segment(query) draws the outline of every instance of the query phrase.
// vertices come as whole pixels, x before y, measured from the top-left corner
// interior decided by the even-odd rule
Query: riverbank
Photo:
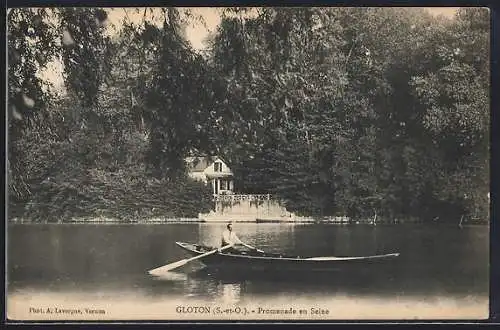
[[[161,218],[139,219],[127,219],[107,218],[100,217],[96,218],[75,218],[62,220],[52,221],[47,220],[45,221],[34,221],[29,219],[19,218],[10,219],[8,223],[17,224],[38,224],[36,223],[45,224],[151,224],[160,223],[158,224],[166,223],[200,223],[206,221],[195,218]]]
[[[7,220],[9,224],[104,224],[102,225],[111,224],[177,224],[190,223],[194,224],[205,223],[226,223],[232,219],[212,219],[208,221],[204,219],[196,218],[164,218],[160,217],[145,219],[133,219],[129,220],[110,218],[97,217],[95,218],[77,218],[55,221],[51,221],[47,220],[43,221],[36,221],[24,218],[15,218]],[[364,220],[354,220],[324,219],[304,218],[302,219],[296,218],[293,220],[267,219],[243,220],[233,220],[233,222],[242,223],[267,224],[318,224],[341,225],[343,226],[350,225],[390,226],[417,224],[446,225],[459,226],[459,223],[447,222],[429,222],[413,220],[391,222],[387,221],[374,222],[370,219]],[[464,221],[461,226],[480,225],[485,226],[489,225],[489,222],[483,221]]]

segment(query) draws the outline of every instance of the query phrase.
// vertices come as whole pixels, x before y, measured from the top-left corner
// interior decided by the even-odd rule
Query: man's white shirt
[[[242,243],[235,233],[226,229],[223,233],[222,236],[222,240],[224,243],[231,244],[240,244]]]

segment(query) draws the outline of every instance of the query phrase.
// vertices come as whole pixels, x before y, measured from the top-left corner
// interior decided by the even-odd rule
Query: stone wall
[[[203,214],[199,214],[199,218],[206,221],[237,221],[254,222],[258,219],[269,220],[275,220],[286,221],[292,218],[293,214],[287,211],[285,207],[281,205],[279,201],[275,199],[270,195],[218,195],[214,196],[214,209],[209,213]]]

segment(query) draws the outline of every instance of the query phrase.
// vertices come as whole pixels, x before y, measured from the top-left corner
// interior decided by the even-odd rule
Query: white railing
[[[225,195],[214,195],[214,200],[215,202],[222,201],[226,202],[245,201],[266,201],[271,200],[273,199],[272,195],[268,194],[229,194]]]

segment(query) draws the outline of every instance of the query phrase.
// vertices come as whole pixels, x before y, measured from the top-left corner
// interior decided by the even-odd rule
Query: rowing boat
[[[264,271],[277,272],[300,271],[317,271],[321,272],[328,271],[341,271],[349,269],[366,269],[367,266],[374,265],[380,266],[396,259],[400,253],[392,253],[379,255],[342,257],[338,256],[325,256],[307,257],[287,255],[276,253],[272,253],[240,250],[232,249],[233,250],[219,252],[205,257],[198,260],[208,267],[218,270],[249,271]],[[200,255],[217,248],[204,245],[182,242],[176,242],[177,245],[193,256]]]

